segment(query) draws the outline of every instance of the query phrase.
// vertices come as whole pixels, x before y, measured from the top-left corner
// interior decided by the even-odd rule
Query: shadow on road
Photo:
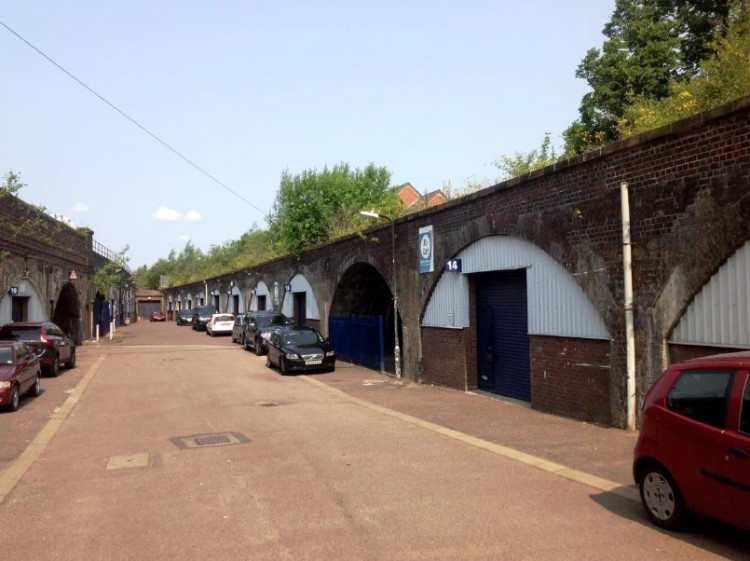
[[[733,561],[747,561],[750,557],[750,533],[721,523],[717,521],[700,518],[696,518],[690,522],[687,528],[680,532],[668,532],[657,527],[649,520],[640,503],[626,499],[613,493],[600,493],[590,496],[593,501],[618,516],[650,528],[655,531],[682,541],[711,553],[722,556]]]

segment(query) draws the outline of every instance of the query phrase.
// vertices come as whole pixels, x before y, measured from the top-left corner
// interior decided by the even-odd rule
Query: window
[[[684,371],[679,377],[670,391],[667,398],[667,406],[670,410],[702,423],[721,428],[725,427],[728,407],[728,400],[734,375],[734,371],[706,370]]]
[[[745,389],[741,405],[740,422],[739,432],[750,435],[750,378],[747,378],[745,385]]]

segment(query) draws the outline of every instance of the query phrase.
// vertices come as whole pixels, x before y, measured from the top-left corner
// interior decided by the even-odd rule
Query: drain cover
[[[225,446],[229,445],[249,443],[251,441],[245,436],[238,432],[225,432],[223,433],[211,433],[185,436],[171,437],[170,440],[178,447],[182,449],[189,449],[205,447]]]

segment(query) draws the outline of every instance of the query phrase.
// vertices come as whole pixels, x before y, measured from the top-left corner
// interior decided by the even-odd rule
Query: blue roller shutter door
[[[510,271],[498,271],[476,275],[477,316],[477,351],[478,387],[506,396],[530,402],[530,371],[526,275],[525,269]]]

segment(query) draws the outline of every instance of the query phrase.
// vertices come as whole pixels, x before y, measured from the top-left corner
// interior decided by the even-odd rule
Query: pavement
[[[636,501],[640,500],[632,476],[632,456],[638,433],[584,422],[536,411],[525,403],[480,391],[462,391],[439,386],[417,383],[348,363],[338,362],[335,372],[298,376],[366,407],[378,409],[382,412],[442,434],[447,437],[459,439],[492,452],[561,476],[584,483],[598,490],[615,494]],[[138,324],[116,330],[114,334],[102,337],[99,342],[87,341],[85,345],[138,344]]]

